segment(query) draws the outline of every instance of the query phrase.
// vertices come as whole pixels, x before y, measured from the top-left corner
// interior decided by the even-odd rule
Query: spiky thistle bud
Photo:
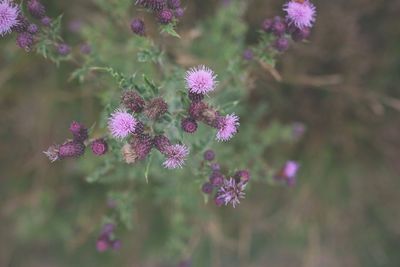
[[[85,146],[80,142],[74,141],[67,141],[59,147],[59,157],[60,159],[72,157],[79,157],[83,155],[85,150]]]
[[[35,18],[38,19],[42,19],[45,15],[45,8],[42,3],[37,0],[29,0],[27,4],[28,10],[31,15]]]
[[[173,21],[174,15],[174,14],[172,10],[168,9],[162,9],[158,14],[158,21],[162,24],[168,24]]]
[[[169,139],[164,135],[158,135],[154,137],[153,141],[154,145],[156,148],[158,150],[163,154],[167,153],[166,152],[167,147],[171,145],[171,143]]]
[[[251,176],[250,177],[250,172],[247,170],[240,170],[236,172],[234,176],[236,182],[239,183],[239,182],[246,183],[250,180]]]
[[[83,142],[88,138],[88,129],[82,124],[78,122],[74,121],[70,124],[70,125],[69,129],[73,136],[74,141]]]
[[[213,161],[215,158],[215,153],[214,151],[209,149],[210,150],[206,150],[203,155],[204,160],[209,161]]]
[[[150,100],[145,107],[144,112],[148,118],[153,119],[153,120],[157,119],[163,115],[168,111],[168,104],[160,97]]]
[[[91,149],[94,155],[101,156],[107,153],[108,149],[108,145],[104,138],[100,138],[102,139],[97,139],[92,142],[91,145]]]
[[[153,146],[153,142],[152,138],[148,135],[147,134],[143,134],[133,138],[130,142],[130,144],[133,150],[136,155],[138,160],[142,160],[146,158],[150,152]]]
[[[277,51],[282,52],[286,51],[289,47],[289,42],[287,38],[283,37],[278,37],[273,44],[273,46]]]
[[[34,42],[33,36],[29,33],[27,32],[23,32],[19,34],[18,35],[16,41],[17,45],[21,48],[27,51],[30,51]]]
[[[201,119],[202,114],[205,109],[207,109],[207,104],[206,104],[203,102],[192,102],[189,108],[189,113],[192,118],[197,120]]]
[[[145,25],[143,20],[138,18],[133,18],[130,25],[132,32],[138,35],[143,36],[145,35]]]
[[[124,106],[124,107],[133,112],[134,112],[138,113],[142,111],[145,105],[145,101],[143,99],[137,92],[133,91],[124,91],[121,97],[121,102]]]
[[[184,118],[181,122],[181,126],[184,131],[188,133],[192,133],[196,132],[198,126],[196,121],[194,119],[190,118]]]
[[[206,194],[211,194],[213,190],[213,185],[211,183],[207,182],[203,184],[202,187],[202,192]]]

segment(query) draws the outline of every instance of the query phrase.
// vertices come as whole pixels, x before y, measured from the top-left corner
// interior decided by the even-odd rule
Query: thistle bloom
[[[6,34],[11,32],[13,27],[16,27],[19,23],[18,17],[19,13],[19,10],[17,6],[9,1],[10,0],[0,0],[0,36],[4,36]]]
[[[232,178],[228,179],[230,180],[224,180],[224,183],[220,188],[217,194],[218,195],[217,199],[219,199],[223,201],[225,205],[231,204],[234,208],[239,204],[240,204],[240,199],[243,199],[245,196],[244,189],[245,191],[246,184],[240,183],[242,182],[236,183],[236,181]]]
[[[216,76],[212,70],[207,67],[203,65],[197,67],[191,68],[188,72],[187,70],[185,81],[186,79],[186,85],[190,92],[200,94],[205,94],[214,90],[216,86],[217,82],[216,80]]]
[[[296,0],[292,0],[287,3],[284,6],[283,10],[287,13],[286,18],[289,24],[289,25],[294,24],[297,28],[301,29],[307,27],[311,27],[315,21],[316,12],[316,8],[315,7],[312,3],[307,0],[301,0],[303,1]]]
[[[230,139],[237,133],[239,125],[240,125],[239,121],[239,117],[234,114],[229,114],[224,117],[220,117],[218,120],[217,126],[218,130],[216,137],[217,141],[226,141]]]
[[[296,161],[287,161],[285,164],[275,177],[275,179],[280,180],[284,180],[290,186],[294,186],[296,182],[296,176],[300,166]]]
[[[108,128],[111,134],[114,138],[121,139],[126,137],[130,134],[134,132],[137,124],[137,121],[132,115],[125,111],[120,109],[117,109],[111,116],[108,121]]]
[[[171,145],[166,148],[166,153],[167,159],[164,161],[163,166],[168,169],[182,168],[183,165],[185,160],[189,153],[189,149],[184,145],[177,144],[175,145]]]

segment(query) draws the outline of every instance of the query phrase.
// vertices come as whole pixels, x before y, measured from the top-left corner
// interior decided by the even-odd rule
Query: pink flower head
[[[224,117],[220,117],[218,120],[217,125],[218,131],[216,137],[217,141],[226,141],[230,139],[237,133],[239,125],[240,125],[239,121],[239,117],[234,114],[229,114]]]
[[[129,113],[124,110],[118,109],[113,113],[112,112],[111,116],[108,121],[108,126],[109,130],[114,138],[121,139],[126,137],[130,134],[134,132],[137,124],[137,120]]]
[[[19,8],[14,4],[8,0],[0,0],[0,36],[4,36],[6,34],[11,32],[13,27],[17,25],[19,23],[18,20]]]
[[[312,27],[315,20],[316,12],[316,8],[312,3],[307,0],[292,0],[285,4],[283,10],[287,13],[286,18],[289,24],[293,24],[300,29]]]
[[[217,194],[217,199],[222,200],[225,205],[231,204],[234,208],[239,204],[240,204],[240,199],[242,199],[246,196],[244,191],[246,186],[247,185],[241,182],[237,183],[236,182],[233,178],[228,179],[230,180],[225,179],[223,184],[220,188]]]
[[[293,161],[287,161],[284,166],[283,169],[283,175],[288,178],[291,178],[295,177],[297,173],[299,168],[299,164],[297,162]]]
[[[209,68],[203,65],[200,66],[196,67],[195,67],[186,72],[186,79],[185,77],[187,87],[191,93],[201,94],[205,94],[214,90],[216,86],[217,82],[216,80],[216,76],[213,71]]]
[[[166,148],[166,153],[167,159],[164,161],[163,166],[168,169],[182,168],[183,165],[185,160],[189,153],[189,149],[184,145],[177,144],[175,145],[171,145]]]

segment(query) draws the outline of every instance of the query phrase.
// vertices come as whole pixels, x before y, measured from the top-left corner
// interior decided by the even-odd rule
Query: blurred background
[[[34,53],[28,54],[16,48],[14,37],[1,38],[0,67],[0,201],[0,266],[56,267],[61,266],[131,266],[145,267],[178,266],[180,261],[190,260],[193,266],[303,266],[308,267],[353,266],[400,266],[400,208],[400,137],[400,30],[398,16],[400,1],[344,0],[315,2],[318,11],[317,21],[309,43],[293,45],[278,61],[277,68],[283,80],[279,82],[264,68],[252,68],[243,107],[248,117],[257,106],[269,104],[261,125],[246,124],[246,117],[242,118],[242,127],[268,127],[275,122],[286,123],[301,122],[308,128],[302,139],[295,144],[276,146],[265,152],[265,157],[294,158],[302,163],[296,187],[290,188],[261,183],[251,187],[245,200],[238,209],[204,209],[206,220],[195,227],[186,246],[192,249],[180,258],[163,259],[165,227],[152,213],[160,212],[161,206],[145,203],[137,209],[134,231],[121,230],[119,234],[124,244],[120,251],[100,254],[95,249],[99,221],[105,208],[104,197],[106,186],[99,184],[87,184],[80,166],[72,160],[50,165],[42,153],[53,141],[65,138],[65,128],[74,118],[90,124],[98,119],[100,107],[90,90],[68,79],[73,67],[67,63],[57,67]],[[104,12],[89,0],[51,1],[43,1],[52,17],[64,13],[64,36],[73,43],[75,37],[69,26],[71,21],[93,21]],[[243,19],[247,26],[245,42],[249,45],[257,43],[257,32],[263,19],[281,14],[282,1],[249,0]],[[183,37],[200,21],[208,19],[230,1],[183,1],[187,9],[178,29]],[[205,231],[211,238],[201,239]],[[238,134],[238,141],[247,139]]]

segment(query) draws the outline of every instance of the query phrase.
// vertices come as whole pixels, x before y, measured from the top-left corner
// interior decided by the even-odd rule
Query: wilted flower
[[[220,117],[218,120],[217,126],[218,130],[216,137],[217,141],[226,141],[230,139],[237,133],[239,125],[240,125],[239,121],[239,117],[234,114],[229,114],[224,117]]]
[[[238,183],[232,178],[228,179],[225,179],[223,184],[220,188],[217,194],[218,196],[217,198],[223,201],[225,205],[231,204],[234,208],[240,203],[240,199],[243,199],[245,195],[244,191],[246,186],[247,185],[240,182]]]
[[[216,76],[213,71],[209,68],[203,65],[201,66],[195,67],[186,72],[186,85],[190,92],[201,94],[205,94],[214,90],[216,86],[217,82],[216,80]]]
[[[43,151],[43,152],[48,158],[51,162],[54,162],[60,159],[59,156],[59,145],[55,144],[50,146],[47,151]]]
[[[189,154],[189,150],[185,145],[175,144],[176,145],[171,145],[166,148],[166,152],[165,154],[167,158],[164,162],[163,166],[168,169],[181,168],[185,162],[186,158]]]
[[[19,8],[14,4],[8,0],[0,0],[0,36],[4,36],[5,34],[10,33],[13,29],[15,27],[20,23],[18,19],[19,17]]]
[[[121,139],[126,137],[130,134],[134,132],[136,127],[137,121],[131,114],[123,110],[119,109],[118,109],[113,113],[112,112],[111,116],[108,121],[108,128],[114,138]]]
[[[286,18],[289,24],[294,24],[296,27],[301,29],[307,27],[312,27],[313,24],[315,20],[316,13],[316,9],[314,5],[310,2],[307,0],[292,0],[287,3],[284,6],[283,10],[287,13]]]

